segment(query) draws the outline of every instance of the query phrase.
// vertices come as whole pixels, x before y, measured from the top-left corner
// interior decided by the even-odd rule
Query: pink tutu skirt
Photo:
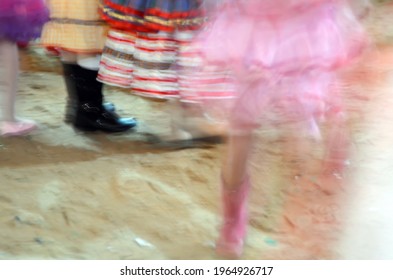
[[[304,4],[277,14],[277,1],[240,0],[228,2],[216,16],[204,32],[195,40],[200,46],[201,53],[208,63],[223,64],[237,71],[241,70],[246,75],[254,71],[266,71],[287,74],[306,70],[312,68],[333,70],[349,63],[354,57],[358,56],[365,42],[365,34],[362,27],[345,3],[338,0],[324,1],[320,0],[298,1]],[[252,14],[253,3],[259,6],[266,6],[264,12]],[[272,3],[272,11],[269,15],[268,3]],[[302,2],[313,2],[307,6]]]
[[[28,41],[36,38],[40,36],[43,25],[49,18],[49,12],[44,3],[43,0],[0,0],[0,38],[15,41]]]
[[[198,51],[201,58],[198,68],[204,69],[213,67],[231,72],[235,82],[235,99],[231,114],[231,123],[239,127],[256,127],[262,114],[268,108],[278,108],[284,114],[293,118],[309,120],[326,108],[332,108],[328,99],[337,100],[334,88],[336,71],[349,64],[361,54],[367,42],[367,37],[361,25],[345,1],[341,0],[236,0],[226,2],[214,16],[211,21],[197,37],[192,47]],[[193,86],[189,86],[187,96],[202,96],[206,98],[206,91],[193,90]],[[186,81],[193,77],[185,75],[184,87],[194,83]]]

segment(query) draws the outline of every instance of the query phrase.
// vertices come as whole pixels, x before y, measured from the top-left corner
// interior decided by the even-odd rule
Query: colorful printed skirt
[[[65,50],[78,53],[101,53],[104,46],[108,28],[106,23],[101,18],[99,12],[99,0],[48,0],[51,20],[44,27],[42,37],[42,42],[47,48]]]
[[[40,37],[42,27],[49,17],[49,13],[43,1],[44,0],[0,0],[0,39],[3,38],[13,41],[28,41]]]
[[[100,0],[100,6],[103,17],[111,27],[103,54],[98,79],[103,82],[112,85],[131,89],[134,94],[157,98],[170,98],[179,97],[180,81],[179,65],[181,53],[186,50],[194,35],[194,30],[200,28],[204,21],[204,12],[202,1],[198,0]]]
[[[166,32],[172,32],[176,30],[190,30],[197,29],[204,23],[203,11],[200,0],[100,0],[101,9],[103,18],[114,28],[128,31],[151,32],[165,31]]]

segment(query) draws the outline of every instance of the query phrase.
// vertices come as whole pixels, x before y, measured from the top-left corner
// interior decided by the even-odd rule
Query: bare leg
[[[341,111],[336,111],[332,117],[331,126],[328,132],[326,139],[327,140],[326,147],[327,151],[326,151],[324,171],[327,174],[339,174],[343,172],[348,160],[349,152],[349,136],[346,125],[346,119],[344,113]]]
[[[65,51],[61,51],[60,53],[61,61],[65,63],[72,64],[76,64],[77,62],[77,55],[74,53]]]
[[[229,137],[228,148],[227,154],[225,159],[222,174],[222,178],[225,183],[225,188],[228,188],[230,190],[236,190],[245,179],[248,173],[248,162],[253,141],[253,136],[251,132],[241,135],[232,135]]]
[[[248,213],[247,206],[248,194],[251,187],[248,175],[248,162],[250,154],[253,137],[251,133],[247,133],[242,135],[231,135],[229,139],[228,150],[222,172],[221,184],[223,215],[223,220],[216,248],[218,254],[226,257],[237,258],[242,254],[244,241],[248,220]]]
[[[249,161],[253,143],[253,132],[259,125],[259,119],[261,115],[265,110],[270,101],[263,85],[258,80],[246,80],[241,82],[242,86],[239,89],[240,94],[233,107],[230,118],[231,130],[229,136],[228,148],[226,156],[224,160],[221,182],[223,213],[223,220],[216,249],[218,254],[230,257],[238,257],[242,254],[244,241],[248,220],[248,196],[251,186],[249,175]]]
[[[171,118],[172,138],[175,139],[186,139],[199,138],[213,136],[225,136],[228,130],[227,123],[210,120],[203,114],[205,113],[201,107],[201,104],[195,103],[197,104],[178,101],[173,101],[170,105]]]
[[[330,112],[328,117],[329,121],[329,128],[327,132],[325,145],[326,149],[325,157],[322,164],[322,169],[319,182],[320,187],[326,194],[333,194],[339,189],[343,187],[343,180],[344,173],[349,161],[350,138],[346,124],[346,117],[340,99]]]
[[[1,71],[0,82],[2,99],[1,116],[1,121],[7,121],[11,122],[16,121],[15,116],[15,101],[17,92],[18,66],[18,60],[17,45],[12,42],[4,40],[0,40],[0,59]]]
[[[1,67],[0,80],[1,108],[0,123],[0,135],[5,136],[16,136],[25,134],[35,129],[36,125],[34,122],[26,120],[17,120],[15,113],[15,108],[17,89],[17,84],[19,69],[18,52],[16,43],[10,41],[0,40],[0,63]]]

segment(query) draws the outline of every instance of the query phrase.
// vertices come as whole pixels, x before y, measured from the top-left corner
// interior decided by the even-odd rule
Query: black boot
[[[123,132],[135,127],[136,123],[135,119],[127,119],[124,122],[123,119],[118,117],[115,113],[109,111],[105,111],[102,106],[98,106],[93,103],[84,103],[78,107],[76,118],[74,125],[77,129],[84,131],[95,131],[99,130],[105,132]]]
[[[68,103],[66,115],[71,116],[72,122],[75,127],[81,130],[88,131],[94,131],[98,130],[106,132],[121,132],[126,131],[136,126],[137,122],[134,118],[120,118],[114,111],[114,107],[109,104],[103,104],[102,84],[96,80],[97,75],[97,71],[88,70],[76,65],[67,65],[71,70],[72,72],[69,76],[69,85],[67,85],[67,89],[74,90],[75,94],[69,93],[69,99],[72,100]],[[77,99],[76,108],[74,100]],[[72,118],[73,113],[75,113],[75,117]]]
[[[63,75],[65,82],[67,93],[66,105],[65,112],[65,116],[64,121],[67,123],[74,123],[74,122],[76,118],[76,114],[78,103],[78,97],[76,91],[75,75],[76,69],[79,66],[75,64],[62,63],[63,69]]]
[[[63,76],[65,81],[67,93],[68,95],[66,101],[65,116],[64,121],[67,123],[74,123],[76,117],[76,113],[78,105],[78,97],[76,93],[76,88],[75,79],[73,74],[79,66],[75,64],[62,63],[63,69]],[[106,102],[103,105],[106,111],[115,113],[115,107],[113,103]],[[133,118],[128,118],[129,121],[133,120]]]

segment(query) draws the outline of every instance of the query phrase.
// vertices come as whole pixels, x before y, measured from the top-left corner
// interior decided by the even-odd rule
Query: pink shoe
[[[250,181],[248,176],[238,189],[233,190],[229,190],[224,187],[222,188],[223,210],[223,223],[220,231],[220,235],[216,245],[216,251],[219,255],[230,258],[238,258],[242,255],[243,251],[244,239],[246,234],[246,230],[248,219],[247,201],[250,188]]]
[[[36,129],[37,127],[36,123],[35,123],[31,121],[24,120],[22,121],[12,121],[14,122],[8,121],[0,122],[0,135],[5,137],[14,136],[20,136],[25,135]]]

